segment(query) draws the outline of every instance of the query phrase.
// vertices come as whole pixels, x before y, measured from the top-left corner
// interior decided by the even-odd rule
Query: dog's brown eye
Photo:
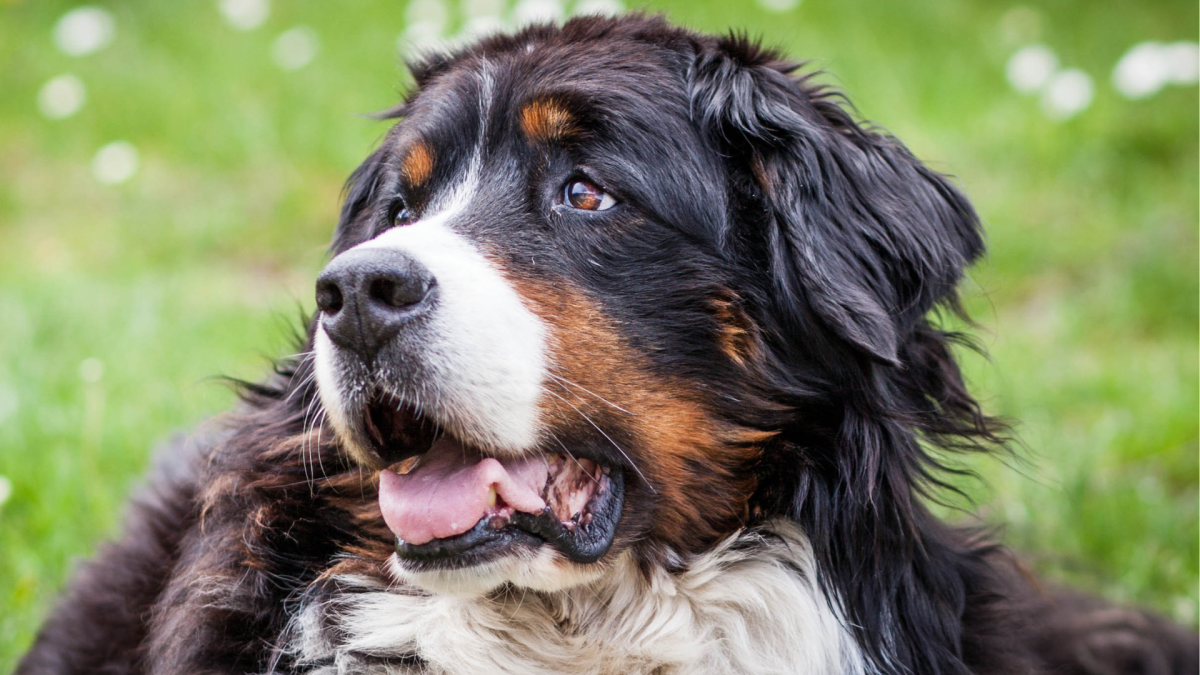
[[[402,200],[392,207],[393,214],[391,221],[391,226],[401,226],[409,224],[415,219],[412,212]]]
[[[615,199],[593,183],[582,180],[576,180],[566,184],[564,200],[571,206],[579,210],[598,211],[607,210],[616,204]]]

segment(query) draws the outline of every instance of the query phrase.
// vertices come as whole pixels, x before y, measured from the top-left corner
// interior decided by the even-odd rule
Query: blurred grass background
[[[311,288],[335,221],[340,185],[386,129],[357,115],[395,103],[404,83],[396,38],[415,17],[405,2],[277,0],[262,24],[248,31],[233,28],[212,0],[103,2],[116,25],[112,44],[86,57],[67,56],[54,45],[55,22],[75,4],[50,0],[0,0],[0,472],[12,493],[0,507],[0,672],[10,670],[73,566],[118,528],[120,510],[157,441],[231,405],[232,395],[208,376],[260,377],[272,356],[286,353],[298,308],[312,309]],[[1198,535],[1198,107],[1196,86],[1173,86],[1137,102],[1121,97],[1109,82],[1115,63],[1141,41],[1196,41],[1197,3],[1056,0],[1024,5],[987,1],[761,0],[765,4],[665,0],[642,6],[696,28],[717,31],[739,26],[831,72],[831,81],[849,91],[862,114],[891,130],[937,169],[956,175],[977,204],[990,233],[990,258],[974,270],[965,292],[992,361],[967,356],[972,385],[991,410],[1017,419],[1027,461],[1013,466],[984,458],[973,463],[987,481],[966,484],[980,512],[1047,577],[1151,606],[1192,625],[1197,622]],[[1090,75],[1095,97],[1069,120],[1051,120],[1036,96],[1019,95],[1006,80],[1006,65],[1016,51],[1035,42],[1051,47],[1062,65]],[[81,109],[62,120],[39,113],[38,94],[46,82],[69,72],[87,91]],[[135,175],[118,185],[101,184],[92,165],[97,150],[116,139],[131,142],[140,158]],[[447,32],[457,31],[472,11],[446,0]]]

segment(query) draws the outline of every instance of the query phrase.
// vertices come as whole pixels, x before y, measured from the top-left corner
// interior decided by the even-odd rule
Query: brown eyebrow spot
[[[520,121],[522,130],[529,139],[539,141],[560,141],[577,132],[576,121],[571,112],[560,102],[553,99],[539,99],[525,105],[521,112]]]
[[[423,184],[431,177],[434,164],[434,156],[431,147],[423,140],[413,145],[401,163],[401,172],[403,176],[411,185],[415,186]]]

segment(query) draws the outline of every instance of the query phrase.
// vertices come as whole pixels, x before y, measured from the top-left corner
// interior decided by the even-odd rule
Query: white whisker
[[[636,416],[636,414],[611,402],[588,389],[568,379],[547,371],[547,375],[562,383],[572,386],[594,397],[600,401],[610,406],[619,411],[632,416]]]
[[[632,459],[610,436],[589,417],[574,405],[561,396],[551,391],[546,390],[550,394],[554,396],[565,403],[573,409],[594,428],[615,448],[621,453],[630,464],[650,490],[655,493],[657,492],[647,479],[644,474]]]

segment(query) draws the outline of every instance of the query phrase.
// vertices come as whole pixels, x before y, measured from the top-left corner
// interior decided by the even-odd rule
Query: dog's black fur
[[[629,342],[649,357],[653,371],[704,384],[704,404],[715,418],[763,433],[729,479],[710,488],[744,507],[733,514],[684,513],[696,526],[668,537],[656,535],[652,523],[665,509],[645,486],[632,485],[619,546],[631,546],[644,566],[667,565],[665,549],[697,556],[736,528],[781,516],[794,520],[811,541],[826,592],[838,601],[874,673],[933,675],[1044,673],[1183,675],[1198,673],[1196,636],[1150,614],[1040,589],[1008,554],[979,534],[947,527],[930,514],[923,500],[942,485],[943,455],[1003,445],[1003,426],[983,414],[964,386],[951,349],[964,338],[939,329],[928,315],[937,308],[958,312],[955,285],[984,248],[978,217],[957,187],[919,162],[895,139],[852,119],[842,98],[776,55],[741,37],[713,38],[672,27],[658,18],[578,19],[561,28],[537,27],[413,65],[417,91],[391,117],[412,117],[449,86],[447,76],[484,57],[498,64],[528,48],[568,83],[590,58],[623,66],[587,71],[591,90],[612,97],[604,116],[564,91],[555,95],[608,154],[611,167],[623,169],[623,192],[639,196],[641,241],[598,241],[595,232],[573,235],[552,274],[568,276],[627,327]],[[164,465],[132,504],[125,535],[82,568],[17,671],[21,675],[52,673],[241,673],[291,669],[277,644],[299,599],[340,592],[328,571],[351,556],[370,561],[386,555],[389,535],[364,505],[357,468],[326,435],[318,453],[309,444],[313,410],[320,407],[309,361],[287,362],[264,384],[245,387],[245,405],[219,431],[171,448]],[[332,248],[335,255],[377,234],[388,202],[390,156],[386,145],[354,174]],[[738,331],[737,360],[714,348],[728,327],[700,308],[721,292]],[[572,271],[572,251],[602,252],[609,275]],[[514,101],[530,86],[516,78]],[[632,93],[655,87],[653,100]]]

